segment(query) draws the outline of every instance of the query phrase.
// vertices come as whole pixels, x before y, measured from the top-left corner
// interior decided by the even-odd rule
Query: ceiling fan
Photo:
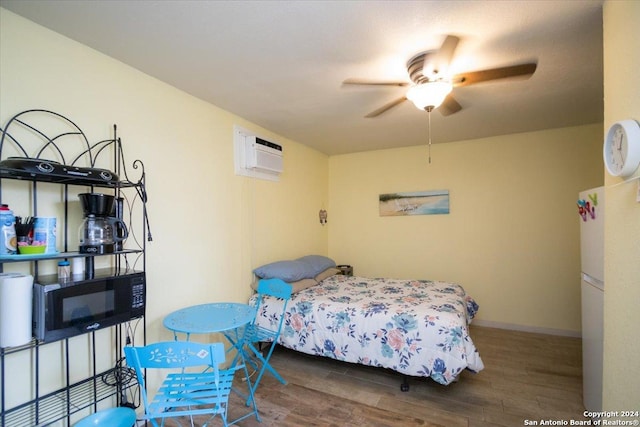
[[[458,37],[448,34],[439,49],[419,53],[409,60],[407,64],[407,69],[411,82],[371,81],[351,78],[345,80],[342,84],[353,85],[399,86],[410,86],[405,95],[388,103],[366,115],[366,119],[376,117],[406,100],[411,100],[418,109],[430,112],[437,108],[445,117],[463,109],[451,94],[453,87],[466,86],[482,82],[515,77],[521,77],[528,78],[536,71],[537,63],[527,63],[450,75],[449,66],[459,41]]]

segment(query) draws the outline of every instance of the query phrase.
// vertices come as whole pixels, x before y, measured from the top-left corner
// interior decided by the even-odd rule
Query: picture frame
[[[379,210],[380,216],[397,216],[420,215],[438,215],[450,213],[450,200],[449,190],[428,190],[430,191],[407,192],[388,193],[379,195]]]

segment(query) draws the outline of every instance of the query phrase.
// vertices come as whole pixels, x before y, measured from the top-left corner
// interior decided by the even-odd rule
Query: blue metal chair
[[[238,341],[234,343],[234,336],[226,336],[238,351],[235,361],[240,357],[244,358],[245,362],[253,365],[258,374],[253,384],[249,384],[251,393],[255,392],[265,372],[269,371],[282,385],[287,383],[278,372],[270,365],[269,361],[278,340],[284,320],[287,305],[292,293],[292,286],[279,279],[264,279],[259,281],[257,291],[256,316],[250,323],[246,325]],[[263,322],[258,326],[258,319],[263,311],[262,307],[265,302],[265,296],[272,296],[284,300],[282,311],[278,319],[270,318],[268,327]],[[265,355],[255,346],[259,343],[270,343],[269,349]],[[249,406],[251,396],[246,401]]]
[[[243,367],[248,377],[247,368],[242,364],[234,364],[231,368],[224,370],[219,369],[219,365],[225,361],[225,352],[223,343],[206,344],[182,341],[152,343],[143,347],[134,347],[128,346],[124,348],[127,364],[135,369],[140,387],[145,413],[143,419],[151,421],[154,426],[158,427],[157,419],[162,419],[162,426],[166,418],[188,416],[193,427],[193,416],[210,414],[212,419],[219,415],[224,426],[228,426],[227,413],[229,397],[235,372]],[[169,371],[154,396],[148,396],[144,373],[144,369],[161,369]],[[255,415],[260,422],[252,390],[249,386],[250,397],[254,410],[245,416]]]

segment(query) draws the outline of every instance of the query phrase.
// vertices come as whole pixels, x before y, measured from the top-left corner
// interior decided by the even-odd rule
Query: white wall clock
[[[609,128],[603,147],[603,158],[607,171],[613,176],[620,176],[624,178],[628,177],[634,173],[640,164],[640,125],[634,120],[623,120],[615,123]]]

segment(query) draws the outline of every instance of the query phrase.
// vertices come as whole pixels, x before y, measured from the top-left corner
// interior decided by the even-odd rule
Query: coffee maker
[[[121,249],[122,241],[128,237],[128,231],[124,222],[118,217],[113,216],[121,213],[121,209],[114,209],[115,201],[116,200],[114,196],[98,193],[81,193],[79,197],[84,216],[82,223],[79,228],[79,253],[98,255],[113,253]]]

